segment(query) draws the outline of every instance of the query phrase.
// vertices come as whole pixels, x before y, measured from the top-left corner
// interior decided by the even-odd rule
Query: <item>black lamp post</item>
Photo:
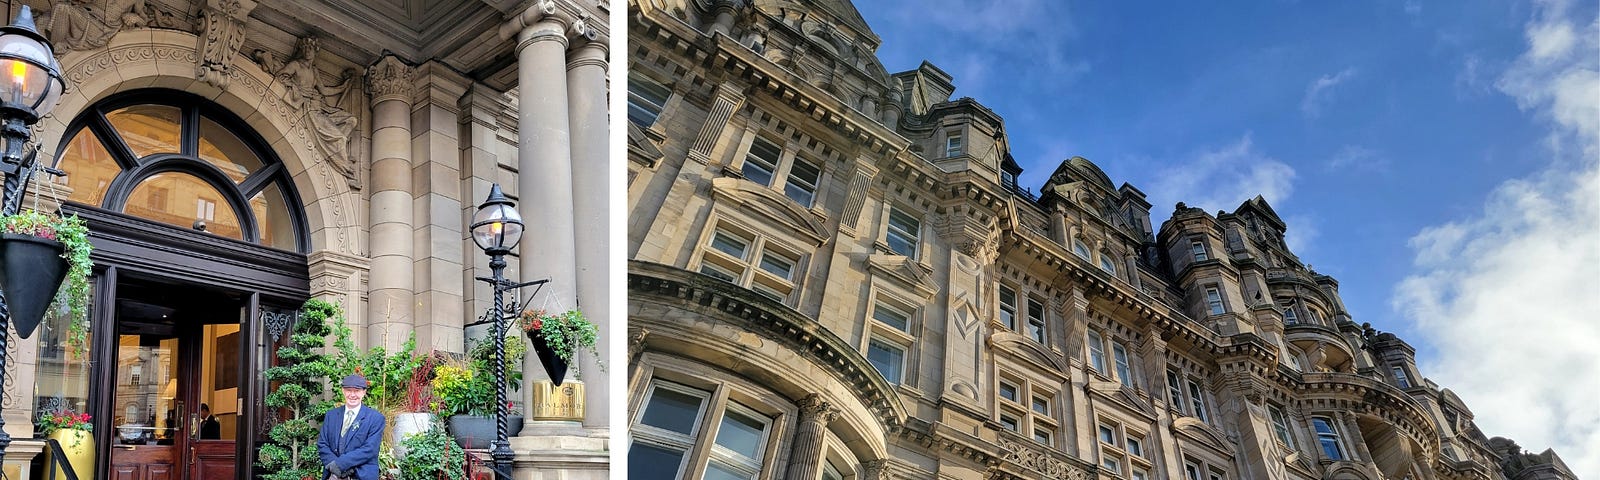
[[[34,170],[34,156],[23,157],[23,148],[31,136],[29,127],[54,108],[64,88],[64,81],[48,40],[36,30],[29,6],[23,5],[15,23],[0,28],[0,139],[3,143],[3,151],[0,155],[0,172],[6,176],[0,196],[0,215],[8,216],[18,213],[25,188]],[[9,337],[10,312],[5,303],[4,291],[0,291],[0,385],[4,384],[5,353]],[[3,429],[4,422],[0,419],[0,464],[4,459],[5,451],[12,439]]]
[[[471,230],[474,242],[489,256],[492,278],[479,280],[488,281],[494,285],[493,316],[495,324],[493,336],[495,365],[496,437],[491,447],[491,454],[497,479],[509,479],[511,466],[514,455],[509,446],[505,347],[507,324],[503,301],[504,291],[520,287],[504,279],[505,257],[517,244],[523,232],[523,223],[512,202],[503,193],[499,184],[493,184],[487,198],[474,215]]]

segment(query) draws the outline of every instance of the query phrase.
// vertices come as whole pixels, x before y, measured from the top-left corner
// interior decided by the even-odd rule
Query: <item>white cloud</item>
[[[1153,212],[1170,213],[1170,207],[1180,201],[1213,213],[1219,210],[1231,210],[1259,193],[1277,208],[1292,195],[1295,171],[1287,164],[1255,150],[1251,134],[1247,133],[1234,143],[1196,154],[1191,161],[1175,161],[1157,173],[1147,192],[1151,192]]]
[[[1346,169],[1360,171],[1382,171],[1387,170],[1388,160],[1372,149],[1359,145],[1345,145],[1327,162],[1327,168],[1331,170],[1341,170]]]
[[[1301,111],[1308,118],[1316,118],[1320,116],[1324,105],[1332,94],[1331,89],[1353,77],[1356,73],[1355,68],[1347,68],[1335,74],[1324,75],[1313,81],[1308,85],[1306,93],[1302,100]]]
[[[1403,9],[1408,15],[1417,16],[1421,14],[1422,8],[1422,4],[1420,0],[1405,0],[1403,3]]]
[[[1600,386],[1600,299],[1594,283],[1600,276],[1600,16],[1581,16],[1571,12],[1572,2],[1536,1],[1534,17],[1526,26],[1527,49],[1494,84],[1498,90],[1516,99],[1520,108],[1549,123],[1548,150],[1550,164],[1536,175],[1504,182],[1491,192],[1479,214],[1421,230],[1410,242],[1415,254],[1414,271],[1395,288],[1394,307],[1414,323],[1426,342],[1438,348],[1435,358],[1422,359],[1424,373],[1458,393],[1477,415],[1476,422],[1487,435],[1508,437],[1534,452],[1553,447],[1580,478],[1600,477]]]

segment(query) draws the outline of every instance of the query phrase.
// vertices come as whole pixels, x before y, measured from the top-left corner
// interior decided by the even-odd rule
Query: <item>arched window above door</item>
[[[218,236],[290,251],[307,252],[309,247],[302,210],[286,169],[261,139],[235,115],[196,95],[168,90],[145,90],[115,95],[87,109],[69,124],[55,167],[69,174],[63,182],[71,190],[65,200],[185,228],[199,228]]]

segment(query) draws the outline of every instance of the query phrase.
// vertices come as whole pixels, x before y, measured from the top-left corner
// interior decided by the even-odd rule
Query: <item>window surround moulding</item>
[[[811,209],[802,208],[786,196],[768,187],[756,185],[741,178],[721,177],[712,180],[711,193],[712,212],[707,221],[708,225],[716,218],[737,219],[732,222],[741,226],[748,225],[779,226],[783,228],[746,229],[768,234],[775,233],[786,241],[814,250],[822,245],[831,235],[822,219],[818,219]]]

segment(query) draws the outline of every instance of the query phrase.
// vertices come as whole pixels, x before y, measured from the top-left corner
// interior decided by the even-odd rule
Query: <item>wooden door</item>
[[[158,321],[164,308],[150,304],[130,305],[135,314],[118,322],[115,364],[111,442],[110,478],[117,480],[183,480],[185,463],[184,454],[189,444],[184,414],[188,411],[194,374],[187,366],[192,364],[194,339],[182,336],[174,323]],[[138,318],[147,315],[155,318]]]

